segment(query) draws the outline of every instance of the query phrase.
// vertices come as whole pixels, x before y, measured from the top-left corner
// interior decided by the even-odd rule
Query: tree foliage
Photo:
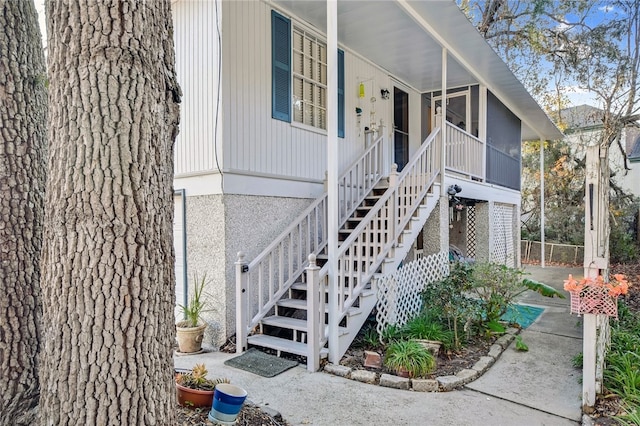
[[[640,116],[639,80],[640,66],[640,0],[616,0],[605,3],[595,0],[554,1],[550,0],[459,0],[459,4],[482,34],[545,109],[562,131],[570,124],[563,113],[569,105],[569,95],[574,91],[586,92],[594,96],[602,112],[600,129],[594,140],[586,142],[600,145],[602,152],[614,149],[619,151],[623,159],[625,169],[629,169],[622,139],[625,127],[637,127]],[[584,147],[571,147],[562,141],[550,141],[545,146],[545,234],[554,241],[580,244],[583,239],[584,187]],[[523,151],[524,186],[523,193],[523,235],[539,239],[540,207],[539,142],[529,142]],[[628,252],[628,246],[619,239],[626,235],[633,211],[637,212],[637,199],[626,193],[617,183],[615,173],[611,173],[610,188],[610,220],[612,224],[611,255],[616,256],[615,246],[622,244]]]

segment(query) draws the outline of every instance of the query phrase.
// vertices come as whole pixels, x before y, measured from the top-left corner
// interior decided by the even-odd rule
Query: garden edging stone
[[[329,363],[324,366],[323,371],[326,373],[365,383],[383,386],[392,388],[422,392],[448,392],[459,388],[479,378],[488,370],[515,339],[515,335],[519,333],[520,329],[511,327],[491,346],[487,355],[482,357],[469,369],[462,369],[454,375],[441,376],[434,379],[408,379],[385,373],[381,374],[372,371],[360,369],[354,369],[342,365]]]

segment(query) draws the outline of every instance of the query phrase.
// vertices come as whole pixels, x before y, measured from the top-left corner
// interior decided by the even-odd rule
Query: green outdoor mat
[[[237,357],[226,360],[223,364],[247,371],[265,377],[273,377],[297,365],[298,362],[277,357],[273,355],[268,354],[251,347],[248,351]]]
[[[518,323],[522,328],[526,328],[532,324],[544,310],[543,308],[535,307],[533,306],[516,304],[509,307],[506,314],[501,317],[501,319],[506,321]]]

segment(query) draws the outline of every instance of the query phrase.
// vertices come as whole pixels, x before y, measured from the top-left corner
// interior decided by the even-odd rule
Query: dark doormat
[[[298,362],[277,357],[273,355],[267,354],[254,348],[251,348],[241,355],[227,360],[223,364],[247,371],[265,377],[273,377],[297,365]]]

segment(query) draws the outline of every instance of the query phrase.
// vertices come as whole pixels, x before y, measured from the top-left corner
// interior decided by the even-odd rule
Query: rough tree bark
[[[139,1],[127,0],[50,0],[46,3],[50,81],[49,155],[43,254],[43,346],[40,411],[42,425],[170,425],[174,423],[175,399],[172,353],[174,338],[174,257],[172,239],[173,203],[173,145],[178,129],[180,93],[175,74],[170,0]]]
[[[36,11],[32,1],[0,0],[0,386],[0,424],[25,425],[34,422],[39,393],[37,355],[39,347],[41,311],[39,283],[40,277],[39,259],[41,250],[46,149],[46,69]]]

